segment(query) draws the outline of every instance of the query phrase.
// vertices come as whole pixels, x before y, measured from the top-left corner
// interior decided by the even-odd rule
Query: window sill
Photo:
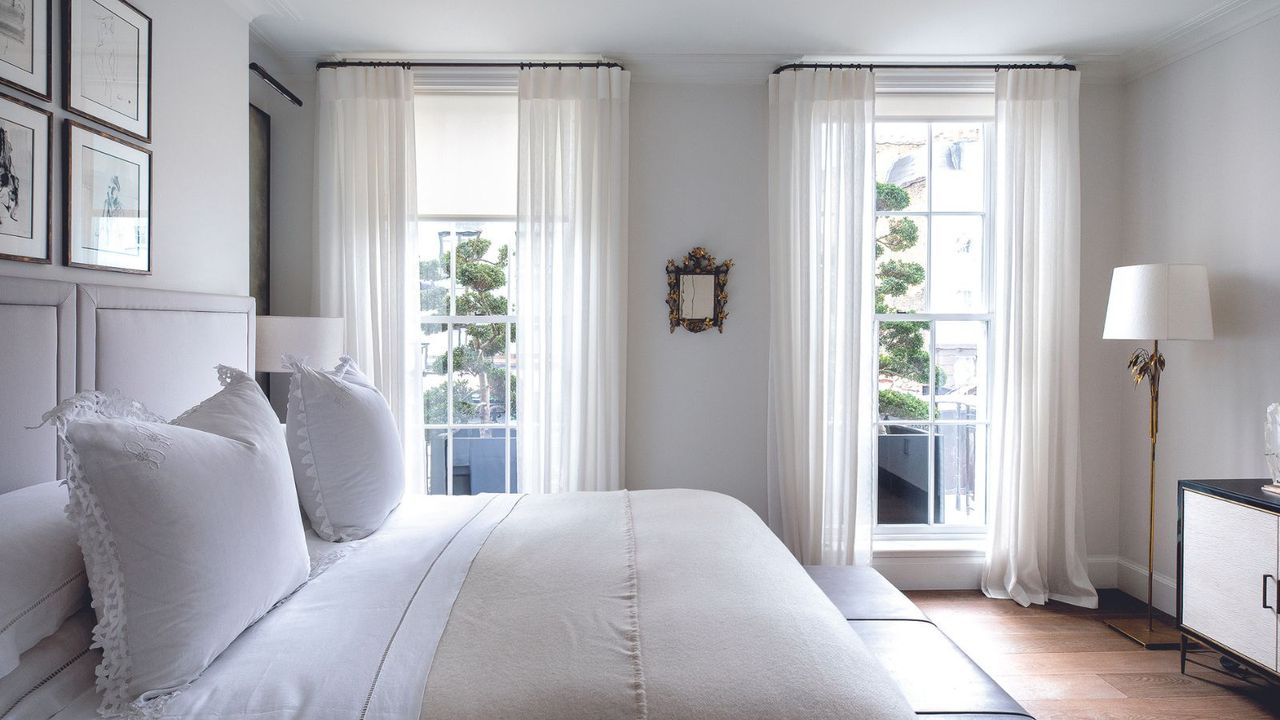
[[[985,535],[979,535],[969,538],[873,539],[873,558],[899,557],[981,557],[985,555],[987,542]]]

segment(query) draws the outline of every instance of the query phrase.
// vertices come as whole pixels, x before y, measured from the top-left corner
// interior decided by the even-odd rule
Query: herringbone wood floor
[[[906,593],[927,615],[1039,720],[1159,720],[1280,718],[1280,690],[1254,679],[1254,684],[1189,663],[1187,676],[1180,673],[1178,651],[1146,651],[1102,624],[1107,616],[1137,613],[1142,604],[1116,591],[1103,591],[1100,610],[1086,610],[1058,603],[1025,609],[1009,601],[990,600],[977,591],[933,592]],[[1201,663],[1220,668],[1217,654],[1195,655]]]

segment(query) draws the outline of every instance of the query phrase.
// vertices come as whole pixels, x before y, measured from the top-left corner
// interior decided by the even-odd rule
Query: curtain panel
[[[585,490],[618,490],[623,488],[627,277],[627,205],[629,73],[617,68],[565,68],[527,68],[519,74],[519,150],[515,308],[518,329],[519,377],[517,400],[518,473],[522,492],[538,493]]]
[[[411,492],[425,492],[422,375],[419,322],[415,141],[412,71],[404,68],[350,67],[318,70],[316,145],[316,276],[311,307],[317,315],[344,317],[345,348],[388,401],[399,428],[404,451],[407,489]]]
[[[1080,472],[1079,353],[1080,194],[1078,120],[1079,73],[1057,70],[1001,70],[996,77],[997,176],[993,297],[994,322],[989,545],[982,586],[987,596],[1012,599],[1023,605],[1056,600],[1096,608],[1098,597],[1088,578],[1084,538]]]
[[[869,563],[873,523],[872,412],[875,339],[872,335],[874,244],[874,78],[865,69],[822,69],[780,73],[769,78],[770,350],[768,450],[769,523],[791,551],[805,564]]]

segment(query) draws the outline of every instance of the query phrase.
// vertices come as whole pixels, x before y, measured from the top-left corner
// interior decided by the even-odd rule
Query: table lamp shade
[[[303,359],[316,366],[328,366],[336,363],[343,352],[343,322],[340,318],[273,316],[259,316],[256,320],[256,364],[258,372],[290,372],[281,360],[284,355],[291,355]]]
[[[1103,335],[1107,339],[1158,340],[1208,340],[1214,338],[1206,266],[1197,264],[1145,264],[1114,268]]]

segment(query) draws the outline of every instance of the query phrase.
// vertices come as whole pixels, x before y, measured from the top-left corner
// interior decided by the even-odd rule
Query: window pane
[[[985,310],[984,285],[984,220],[982,216],[936,216],[932,218],[929,248],[931,255],[930,272],[930,300],[933,312],[945,313],[954,312],[958,313],[977,312]]]
[[[447,420],[447,368],[448,334],[446,325],[438,323],[422,323],[423,342],[422,346],[424,366],[423,384],[424,404],[424,421],[428,424],[445,424]]]
[[[506,356],[507,371],[509,375],[509,383],[508,387],[509,397],[509,419],[513,424],[517,417],[517,383],[518,377],[517,354],[517,327],[514,323],[509,326],[509,339]]]
[[[928,245],[928,222],[926,216],[877,217],[876,230],[876,312],[919,312],[925,310],[926,286],[926,268]]]
[[[507,429],[467,428],[458,430],[428,430],[428,469],[430,494],[443,494],[448,493],[451,478],[453,495],[506,492],[508,448],[514,445],[508,442]],[[452,443],[453,461],[450,473],[448,455]]]
[[[518,126],[518,101],[515,93],[433,93],[415,95],[415,132],[419,213],[435,215],[515,215],[516,193]]]
[[[879,323],[879,346],[878,411],[882,420],[927,420],[929,413],[929,334],[929,323],[924,321],[896,321]]]
[[[509,253],[514,243],[515,224],[511,222],[495,223],[459,223],[455,229],[457,254],[455,265],[457,276],[455,290],[457,294],[455,305],[457,315],[503,316],[508,314]]]
[[[925,123],[877,123],[875,131],[876,141],[877,211],[928,211],[928,196],[927,189],[929,124]]]
[[[932,164],[932,210],[937,211],[984,211],[986,175],[985,170],[985,145],[983,135],[983,125],[979,123],[937,123],[933,125]]]
[[[454,449],[453,472],[454,482],[453,495],[507,492],[506,464],[508,440],[505,429],[475,429],[453,430]]]
[[[447,468],[448,430],[427,430],[426,435],[426,450],[427,458],[428,490],[429,494],[438,495],[446,494],[448,489]]]
[[[518,480],[518,474],[517,449],[518,445],[515,428],[508,429],[508,454],[507,459],[509,471],[509,475],[508,492],[520,492],[520,488]]]
[[[505,381],[506,323],[501,323],[455,324],[453,343],[454,395],[454,423],[499,423],[505,421]]]
[[[934,326],[936,392],[935,397],[935,419],[939,421],[966,421],[985,420],[985,409],[987,385],[986,352],[986,323],[977,321],[937,321]]]
[[[985,523],[985,466],[987,433],[985,426],[965,425],[938,425],[936,429],[935,463],[936,475],[935,522],[954,525],[981,525]]]
[[[450,315],[450,299],[449,295],[451,286],[449,260],[454,241],[452,223],[419,222],[418,226],[420,305],[424,315]]]
[[[928,522],[929,462],[929,444],[931,436],[927,425],[887,425],[882,428],[878,438],[877,514],[879,524],[923,524]]]

